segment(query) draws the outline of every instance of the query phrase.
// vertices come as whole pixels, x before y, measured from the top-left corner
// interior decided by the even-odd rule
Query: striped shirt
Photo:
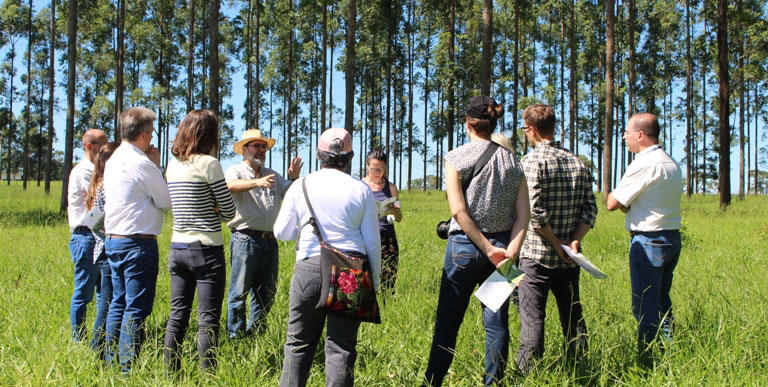
[[[188,243],[199,241],[204,245],[211,246],[220,246],[224,243],[221,228],[221,222],[230,220],[235,214],[235,205],[226,183],[221,165],[217,159],[211,156],[195,154],[187,161],[180,161],[175,158],[170,160],[166,172],[166,176],[172,205],[173,223],[173,233],[171,241],[176,242]]]
[[[595,196],[592,190],[593,177],[589,169],[576,155],[562,148],[559,142],[545,140],[536,145],[534,150],[520,160],[526,176],[529,192],[531,215],[529,230],[520,254],[522,259],[531,259],[545,267],[554,269],[576,267],[576,263],[566,263],[557,254],[556,249],[536,230],[550,225],[557,239],[566,241],[570,239],[578,224],[583,223],[593,226],[597,215]]]

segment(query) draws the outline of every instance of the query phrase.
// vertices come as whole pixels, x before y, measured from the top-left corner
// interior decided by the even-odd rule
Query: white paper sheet
[[[581,253],[575,252],[566,245],[561,245],[564,251],[581,267],[591,275],[595,278],[601,279],[609,277],[597,267]]]
[[[517,285],[521,281],[525,274],[522,274],[517,277],[511,282],[497,270],[495,270],[489,277],[477,290],[474,294],[480,301],[495,313],[504,303],[509,297]]]
[[[98,206],[94,205],[91,210],[86,213],[80,221],[80,224],[84,225],[91,229],[93,229],[100,219],[101,220],[104,216],[104,212],[100,210]]]

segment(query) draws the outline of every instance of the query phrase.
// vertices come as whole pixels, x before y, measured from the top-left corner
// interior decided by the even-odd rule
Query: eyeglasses
[[[245,145],[247,147],[252,147],[256,149],[268,149],[268,145],[265,143],[250,143]]]
[[[98,145],[101,146],[106,145],[106,143],[98,142],[89,142],[88,144],[94,145]]]
[[[528,129],[532,127],[530,126],[523,126],[517,129],[521,131],[526,131]]]
[[[385,171],[385,168],[378,168],[368,167],[369,171],[373,172],[380,173]]]

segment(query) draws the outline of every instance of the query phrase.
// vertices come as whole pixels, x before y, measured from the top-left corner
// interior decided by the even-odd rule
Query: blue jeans
[[[266,320],[266,316],[272,305],[276,291],[278,268],[278,245],[274,238],[268,239],[253,237],[237,231],[233,231],[230,244],[231,252],[231,275],[228,295],[227,318],[227,330],[230,337],[235,337],[240,331],[251,331],[255,326],[258,330]],[[249,293],[251,297],[250,304],[250,321],[246,322],[245,300]]]
[[[71,256],[74,266],[74,288],[70,308],[71,332],[72,336],[75,341],[80,341],[84,339],[86,334],[85,325],[85,320],[87,308],[87,304],[92,301],[99,275],[98,268],[93,262],[93,252],[95,245],[95,239],[90,230],[85,227],[80,227],[73,232],[69,245]]]
[[[109,308],[112,298],[112,277],[108,259],[107,259],[105,250],[97,260],[96,263],[100,271],[100,285],[99,294],[97,298],[97,302],[98,308],[96,317],[93,328],[93,337],[91,341],[91,348],[95,351],[103,353],[103,349],[106,332],[106,325]]]
[[[130,371],[131,362],[138,355],[139,349],[144,339],[144,322],[152,311],[155,295],[158,270],[158,245],[155,239],[136,238],[132,239],[124,238],[107,238],[105,245],[112,273],[113,296],[108,315],[104,358],[106,362],[111,363],[115,360],[115,346],[119,343],[119,361],[122,372]]]
[[[642,355],[655,337],[664,319],[671,324],[672,318],[670,291],[672,284],[674,270],[678,262],[681,250],[681,242],[679,230],[667,230],[655,232],[648,232],[634,235],[631,240],[629,259],[633,313],[638,322],[638,350]]]
[[[474,289],[485,281],[495,269],[494,264],[481,252],[475,246],[465,234],[454,234],[449,237],[446,248],[444,265],[442,273],[433,339],[424,382],[436,386],[441,385],[453,359],[458,332]],[[508,301],[495,313],[482,304],[484,329],[486,333],[484,385],[498,383],[503,377],[508,357],[508,350],[510,338],[508,324]],[[510,232],[486,234],[490,242],[499,247],[505,248],[509,242]]]

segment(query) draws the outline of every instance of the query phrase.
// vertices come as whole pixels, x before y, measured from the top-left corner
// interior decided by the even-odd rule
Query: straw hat
[[[249,142],[259,140],[267,143],[268,150],[272,148],[277,141],[274,139],[265,137],[259,129],[251,129],[246,131],[242,134],[242,138],[234,144],[233,149],[235,153],[243,155],[243,146]]]

